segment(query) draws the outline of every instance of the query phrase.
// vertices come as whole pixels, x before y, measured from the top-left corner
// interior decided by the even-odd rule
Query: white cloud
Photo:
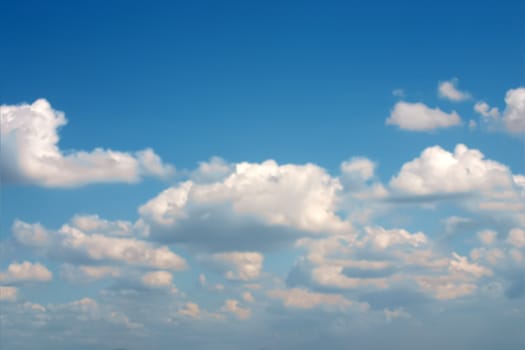
[[[225,178],[232,173],[232,169],[233,165],[228,163],[223,159],[219,157],[212,157],[209,161],[205,162],[199,162],[199,165],[197,169],[191,173],[191,179],[196,182],[201,183],[205,183],[221,181]]]
[[[497,237],[497,232],[496,232],[492,230],[485,230],[477,233],[478,238],[484,245],[489,246],[493,244],[496,241]]]
[[[519,87],[514,89],[510,89],[506,92],[505,101],[505,108],[502,114],[497,107],[492,107],[487,103],[483,101],[478,101],[474,106],[475,111],[482,116],[482,121],[487,124],[490,129],[488,130],[504,130],[512,134],[519,134],[525,132],[525,87]]]
[[[359,185],[374,177],[375,167],[376,169],[376,164],[372,161],[364,157],[354,157],[349,160],[342,163],[340,169],[341,167],[341,176],[344,182],[348,182],[352,185]]]
[[[39,263],[33,263],[26,261],[20,263],[14,262],[9,265],[5,273],[0,273],[0,282],[20,282],[24,281],[33,282],[47,282],[51,280],[53,276],[51,272],[43,265]]]
[[[464,272],[470,274],[475,277],[479,278],[483,276],[490,276],[493,274],[491,270],[477,264],[468,262],[467,257],[460,256],[456,253],[452,253],[453,258],[450,262],[449,269],[453,272]]]
[[[511,173],[508,167],[495,161],[485,159],[483,154],[478,150],[469,148],[459,143],[452,154],[439,146],[430,147],[424,150],[419,157],[403,165],[400,172],[390,180],[390,185],[393,189],[402,193],[416,195],[425,195],[462,193],[476,191],[486,191],[500,188],[507,189],[512,188],[515,184]]]
[[[457,102],[459,101],[463,101],[470,98],[470,93],[461,91],[457,89],[458,79],[450,79],[452,80],[439,82],[438,87],[438,93],[441,98],[449,99],[449,100]]]
[[[267,249],[292,240],[303,231],[327,234],[338,232],[347,232],[352,229],[350,223],[337,215],[336,211],[342,186],[339,179],[331,176],[322,168],[312,164],[298,165],[289,164],[280,165],[271,160],[261,163],[239,163],[234,166],[231,174],[219,181],[212,183],[199,183],[192,181],[185,181],[165,190],[139,208],[142,220],[150,226],[151,238],[167,241],[179,242],[208,251],[215,251]]]
[[[144,285],[149,287],[156,288],[160,288],[173,287],[173,278],[172,274],[166,271],[152,271],[154,272],[149,272],[143,275],[141,279]]]
[[[239,300],[229,299],[225,301],[224,305],[221,309],[222,312],[225,312],[230,313],[234,315],[238,318],[242,320],[250,318],[251,314],[251,310],[248,308],[243,308],[239,306]]]
[[[61,150],[58,145],[59,141],[58,129],[66,124],[67,120],[62,112],[54,110],[46,99],[39,99],[32,104],[10,105],[0,105],[1,155],[1,166],[3,170],[2,180],[7,182],[28,183],[46,187],[71,187],[80,186],[92,183],[119,182],[135,183],[145,176],[165,177],[173,173],[174,168],[168,165],[163,164],[160,158],[151,149],[147,149],[133,153],[122,152],[97,148],[90,152],[82,151],[75,151],[69,152]]]
[[[174,270],[182,270],[187,267],[186,260],[172,252],[167,246],[156,247],[151,243],[133,238],[124,238],[107,236],[103,234],[87,234],[76,228],[66,224],[51,236],[40,224],[30,224],[17,220],[14,224],[12,229],[15,237],[21,244],[39,249],[52,256],[60,255],[67,259],[78,257],[95,261],[111,261],[125,263],[132,265]]]
[[[426,236],[422,232],[418,232],[413,234],[403,229],[393,229],[387,230],[379,226],[373,227],[365,227],[365,230],[373,246],[378,249],[383,250],[393,245],[409,245],[415,247],[426,244],[427,240]]]
[[[199,318],[201,314],[201,311],[199,305],[195,303],[191,302],[187,302],[178,312],[179,314],[193,318]]]
[[[432,295],[439,300],[447,300],[465,297],[473,293],[477,289],[477,285],[471,282],[464,282],[448,276],[440,276],[438,277],[422,277],[417,279],[419,286],[426,292]]]
[[[8,286],[0,286],[0,301],[11,301],[9,302],[16,301],[16,300],[18,296],[18,290],[16,287]]]
[[[270,160],[259,164],[255,163],[239,163],[235,165],[235,171],[223,181],[208,185],[200,185],[195,183],[187,182],[177,189],[170,189],[148,203],[140,209],[143,214],[155,218],[163,215],[168,218],[177,214],[166,211],[166,203],[163,207],[159,204],[168,202],[174,211],[183,207],[189,201],[196,203],[209,204],[231,201],[236,213],[241,214],[255,215],[261,217],[270,224],[279,225],[288,225],[307,230],[337,229],[345,226],[334,213],[337,193],[341,187],[337,179],[333,179],[321,168],[313,164],[299,165],[280,165]]]
[[[503,114],[503,121],[505,125],[507,130],[511,133],[520,133],[525,132],[525,88],[521,87],[520,88],[512,89],[508,90],[505,98],[506,106],[505,110]]]
[[[261,272],[264,256],[257,252],[227,252],[225,253],[217,253],[209,257],[210,261],[214,266],[214,268],[221,270],[227,279],[247,281],[258,278]]]
[[[475,111],[485,118],[486,121],[495,120],[496,120],[500,117],[500,113],[498,109],[499,108],[493,107],[491,108],[486,102],[482,101],[478,101],[474,106],[474,111]]]
[[[132,223],[128,221],[119,220],[113,221],[106,220],[101,218],[97,215],[75,215],[71,220],[71,224],[75,227],[87,233],[98,232],[104,232],[105,234],[117,236],[123,236],[130,235],[133,231],[134,227]]]
[[[455,126],[461,124],[461,117],[454,111],[447,113],[438,108],[431,108],[422,103],[410,103],[401,101],[396,104],[389,117],[386,121],[386,125],[396,125],[401,129],[412,131],[428,131]]]
[[[521,248],[525,247],[525,230],[518,228],[513,228],[509,233],[506,242],[516,247]]]

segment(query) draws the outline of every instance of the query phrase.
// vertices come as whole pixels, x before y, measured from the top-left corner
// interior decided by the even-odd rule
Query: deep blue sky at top
[[[459,142],[481,149],[486,155],[510,166],[516,172],[524,172],[523,149],[520,140],[501,134],[470,133],[463,127],[430,134],[405,133],[383,124],[396,100],[392,95],[392,89],[403,88],[410,102],[420,101],[447,110],[456,109],[465,121],[475,117],[470,102],[459,106],[436,98],[436,82],[454,77],[460,78],[460,88],[471,92],[475,96],[501,108],[505,91],[524,84],[525,50],[524,1],[473,2],[441,1],[191,1],[0,1],[0,103],[31,102],[40,97],[48,99],[54,108],[64,111],[70,123],[61,132],[61,149],[90,149],[100,147],[129,151],[151,147],[166,161],[190,170],[198,162],[217,155],[231,161],[275,159],[279,162],[315,162],[335,172],[340,162],[351,156],[364,155],[380,163],[379,172],[385,181],[402,163],[411,159],[426,147],[438,144],[450,149]],[[28,190],[18,189],[18,196],[29,196]]]

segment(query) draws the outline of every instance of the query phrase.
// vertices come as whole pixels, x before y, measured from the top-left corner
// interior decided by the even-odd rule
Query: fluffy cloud
[[[246,281],[258,278],[261,272],[264,258],[262,254],[255,252],[228,252],[224,253],[216,253],[207,258],[213,266],[212,268],[218,269],[223,272],[226,278],[232,280],[239,280]]]
[[[365,231],[367,232],[367,236],[364,240],[364,242],[370,240],[372,244],[375,248],[383,250],[393,245],[409,245],[415,247],[423,245],[427,243],[427,238],[421,231],[413,234],[403,229],[395,229],[387,230],[382,227],[377,226],[375,227],[365,227]]]
[[[201,311],[199,305],[195,303],[189,302],[187,302],[184,307],[179,310],[178,312],[179,314],[193,318],[199,318]]]
[[[0,286],[0,301],[11,301],[11,302],[16,300],[18,296],[18,290],[16,287],[8,286]]]
[[[172,287],[173,283],[172,282],[173,278],[172,274],[166,271],[155,271],[144,274],[141,279],[144,284],[149,287],[158,288]]]
[[[46,253],[50,256],[60,256],[65,259],[78,260],[85,260],[97,262],[112,261],[131,265],[174,270],[184,270],[187,266],[185,260],[171,251],[167,246],[157,247],[148,242],[132,238],[113,237],[102,234],[87,234],[76,228],[66,224],[57,231],[51,233],[38,224],[30,224],[16,220],[13,226],[13,233],[18,242],[26,246],[36,248]]]
[[[229,299],[225,301],[224,305],[221,309],[222,312],[230,313],[234,315],[239,319],[243,320],[251,317],[251,310],[247,308],[243,308],[239,306],[239,300]]]
[[[100,232],[104,232],[105,234],[117,236],[123,236],[130,235],[133,231],[134,227],[132,223],[127,221],[119,220],[115,221],[111,221],[101,218],[97,215],[75,215],[71,220],[71,224],[75,227],[87,233]]]
[[[483,154],[478,150],[469,148],[459,143],[452,154],[439,146],[430,147],[424,150],[418,158],[404,164],[399,173],[390,180],[391,188],[401,193],[416,195],[455,194],[479,191],[484,192],[499,189],[511,189],[515,184],[512,174],[506,166],[495,161],[485,159]]]
[[[43,265],[39,263],[33,263],[27,261],[20,263],[14,262],[9,265],[5,273],[0,273],[0,282],[5,282],[9,283],[16,282],[46,282],[52,280],[52,273]]]
[[[509,232],[508,237],[506,241],[510,244],[516,247],[521,248],[525,247],[525,230],[518,228],[514,228]]]
[[[438,82],[438,93],[441,98],[449,99],[449,100],[457,102],[459,101],[463,101],[470,98],[470,93],[461,91],[457,89],[458,79],[451,79],[453,80]]]
[[[503,116],[503,121],[505,125],[507,130],[511,133],[521,133],[525,131],[525,88],[521,87],[520,88],[512,89],[508,90],[505,97],[506,107]]]
[[[496,241],[497,237],[497,232],[490,230],[485,230],[477,233],[478,238],[484,245],[489,246],[493,244]]]
[[[63,113],[53,109],[47,100],[40,99],[31,104],[11,105],[0,105],[1,154],[2,180],[7,182],[28,183],[48,187],[71,187],[80,186],[92,183],[115,182],[123,182],[132,183],[137,182],[144,176],[165,177],[173,173],[174,167],[163,164],[160,158],[151,149],[147,149],[133,153],[122,152],[98,148],[90,152],[83,151],[65,152],[59,149],[59,140],[58,129],[68,123]]]
[[[478,101],[474,106],[475,111],[482,116],[482,121],[489,126],[490,130],[500,130],[502,129],[512,134],[519,134],[525,131],[525,87],[519,87],[514,89],[510,89],[506,92],[505,101],[505,108],[502,114],[497,107],[490,107],[485,101]]]
[[[494,120],[500,117],[500,113],[497,107],[490,107],[486,102],[482,101],[478,101],[474,106],[474,111],[475,111],[485,118],[486,121]]]
[[[298,231],[317,233],[345,232],[351,229],[349,222],[343,220],[335,213],[342,188],[339,180],[327,174],[325,170],[313,164],[299,165],[280,165],[270,160],[262,163],[240,163],[235,165],[231,173],[223,179],[212,183],[183,182],[162,192],[139,208],[143,221],[151,226],[152,237],[160,240],[180,242],[208,250],[239,250],[264,249],[278,242],[293,240]]]
[[[461,124],[461,117],[454,111],[447,113],[438,108],[430,108],[422,103],[411,103],[400,101],[402,102],[397,102],[386,121],[386,125],[396,125],[401,129],[412,131],[428,131],[455,126]]]
[[[357,179],[363,181],[367,180],[374,176],[374,173],[376,165],[375,163],[368,159],[363,157],[356,157],[341,163],[341,172],[343,177],[347,176],[348,177]]]

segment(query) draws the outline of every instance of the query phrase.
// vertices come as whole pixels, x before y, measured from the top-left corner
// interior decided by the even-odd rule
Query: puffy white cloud
[[[0,282],[20,282],[24,281],[33,282],[46,282],[52,280],[53,275],[45,266],[39,263],[33,263],[26,261],[20,263],[14,262],[9,265],[5,273],[0,273]]]
[[[342,163],[341,166],[341,171],[342,177],[348,177],[356,181],[365,181],[369,179],[374,176],[374,172],[376,167],[375,163],[367,158],[363,157],[355,157],[351,159]]]
[[[409,245],[415,247],[426,244],[427,243],[427,239],[424,233],[418,232],[413,234],[403,229],[393,229],[387,230],[379,226],[373,227],[365,227],[365,230],[368,236],[365,240],[369,239],[375,248],[383,250],[393,245]]]
[[[195,303],[191,302],[187,302],[178,312],[179,314],[193,318],[199,318],[201,314],[201,311],[199,305]]]
[[[154,288],[158,288],[173,287],[173,278],[172,274],[166,271],[154,271],[144,274],[141,279],[141,280],[145,286]]]
[[[452,253],[453,258],[450,262],[449,269],[453,272],[464,272],[472,275],[478,278],[484,276],[490,276],[493,274],[491,270],[477,264],[468,262],[467,257],[463,257],[456,253]]]
[[[452,278],[448,276],[441,276],[437,277],[421,277],[417,279],[419,286],[426,292],[432,295],[437,299],[442,300],[446,300],[455,299],[467,296],[473,293],[477,288],[477,284],[470,282],[465,282],[457,280],[457,278]]]
[[[327,174],[325,170],[313,164],[299,165],[279,165],[272,160],[261,163],[240,163],[235,165],[231,173],[222,180],[212,183],[183,182],[165,190],[139,208],[142,220],[150,226],[151,237],[162,241],[179,242],[201,249],[214,251],[268,249],[284,242],[290,242],[306,232],[327,234],[352,230],[349,222],[340,218],[336,213],[340,192],[342,188],[339,180]]]
[[[358,306],[362,311],[366,311],[368,308],[368,304],[364,303],[355,303],[347,299],[340,294],[327,294],[314,292],[299,288],[293,288],[291,289],[276,289],[268,291],[267,295],[272,298],[280,299],[285,306],[291,308],[310,309],[319,306],[328,306],[335,307],[339,309],[345,309],[351,306]]]
[[[448,81],[443,81],[438,83],[438,93],[441,98],[449,99],[449,100],[457,102],[459,101],[463,101],[471,97],[469,93],[458,90],[457,86],[458,82],[458,79],[452,79]]]
[[[0,286],[0,301],[11,301],[9,302],[16,301],[16,300],[18,296],[18,290],[16,287],[10,286]]]
[[[209,161],[205,162],[199,162],[199,166],[196,170],[192,172],[190,178],[194,181],[200,183],[205,183],[221,181],[222,180],[232,173],[233,168],[233,164],[228,163],[223,159],[219,157],[212,157]]]
[[[264,258],[264,256],[257,252],[227,252],[225,253],[216,253],[205,259],[209,259],[209,262],[213,264],[213,267],[222,271],[227,279],[247,281],[258,278],[261,272]]]
[[[525,230],[518,228],[513,228],[509,233],[506,242],[516,247],[521,248],[525,247]]]
[[[108,236],[101,234],[87,234],[76,228],[66,224],[52,234],[38,224],[30,224],[17,220],[14,224],[12,229],[15,237],[21,244],[39,249],[51,256],[61,256],[66,259],[87,259],[93,261],[111,261],[124,263],[132,265],[174,270],[184,270],[187,266],[185,259],[175,254],[166,246],[157,247],[148,242],[133,238],[124,238]]]
[[[524,86],[519,88],[513,89],[508,90],[505,97],[506,107],[503,116],[503,121],[505,125],[507,130],[511,133],[521,133],[525,131],[525,90]]]
[[[486,123],[489,126],[490,130],[504,130],[512,134],[519,134],[525,131],[525,87],[519,87],[514,89],[510,89],[506,92],[505,101],[505,108],[502,114],[497,107],[492,107],[487,103],[483,101],[477,102],[474,106],[475,111],[482,116],[482,121]]]
[[[490,107],[490,105],[483,101],[479,101],[475,103],[474,107],[473,107],[475,112],[479,113],[483,118],[484,116],[485,121],[489,122],[492,120],[496,120],[500,117],[500,113],[497,107]]]
[[[344,229],[345,225],[334,213],[337,197],[337,193],[341,188],[339,181],[331,177],[321,168],[313,164],[299,165],[278,165],[275,161],[269,160],[262,163],[239,163],[235,165],[235,170],[226,178],[222,181],[211,184],[199,184],[192,182],[185,182],[177,187],[168,189],[140,208],[140,213],[160,224],[173,224],[177,218],[183,215],[185,207],[192,205],[207,205],[226,203],[231,203],[236,214],[254,215],[263,219],[269,224],[290,226],[309,231],[318,230],[329,230]]]
[[[488,246],[491,245],[496,241],[497,237],[497,232],[496,232],[492,230],[485,230],[477,233],[477,236],[478,238],[483,244]]]
[[[242,320],[250,318],[251,314],[251,310],[248,308],[243,308],[239,306],[239,300],[229,299],[225,301],[224,305],[221,309],[222,312],[226,312],[235,315],[238,319],[242,319]]]
[[[75,215],[71,220],[71,224],[75,227],[87,233],[98,232],[102,232],[109,235],[122,236],[128,235],[132,233],[134,228],[132,223],[128,221],[119,220],[111,221],[101,218],[97,215]]]
[[[404,164],[399,173],[390,180],[390,186],[396,191],[407,194],[416,195],[455,194],[477,191],[489,191],[497,189],[512,189],[516,184],[508,167],[493,160],[485,159],[484,155],[477,149],[470,149],[461,143],[455,147],[454,153],[449,152],[438,146],[426,148],[418,158]]]
[[[163,163],[157,154],[151,149],[147,149],[133,153],[122,152],[97,148],[90,152],[82,151],[65,152],[58,147],[59,140],[58,129],[67,123],[64,113],[54,110],[46,99],[40,99],[31,104],[11,105],[0,105],[1,154],[2,180],[8,182],[29,183],[47,187],[71,187],[80,186],[92,183],[115,182],[123,182],[132,183],[137,182],[144,176],[165,177],[173,173],[174,168]]]
[[[433,109],[422,103],[410,103],[402,101],[401,102],[397,102],[386,121],[386,125],[396,125],[401,129],[412,131],[429,131],[441,128],[446,128],[462,124],[461,123],[461,117],[454,111],[447,113],[438,108]]]
[[[46,247],[50,245],[52,240],[52,236],[40,223],[30,224],[19,220],[15,220],[12,227],[12,231],[14,236],[16,240],[25,245],[33,248]]]

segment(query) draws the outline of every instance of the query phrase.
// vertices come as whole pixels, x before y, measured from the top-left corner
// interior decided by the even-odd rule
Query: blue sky
[[[516,326],[523,323],[525,283],[525,32],[522,17],[525,7],[521,1],[489,2],[474,5],[451,2],[226,1],[162,2],[114,1],[14,1],[2,3],[0,72],[2,200],[0,230],[0,279],[2,346],[8,349],[125,348],[131,350],[151,346],[164,350],[174,343],[200,349],[240,349],[254,343],[264,348],[346,348],[349,342],[357,348],[382,349],[387,343],[396,348],[523,348],[525,339]]]

